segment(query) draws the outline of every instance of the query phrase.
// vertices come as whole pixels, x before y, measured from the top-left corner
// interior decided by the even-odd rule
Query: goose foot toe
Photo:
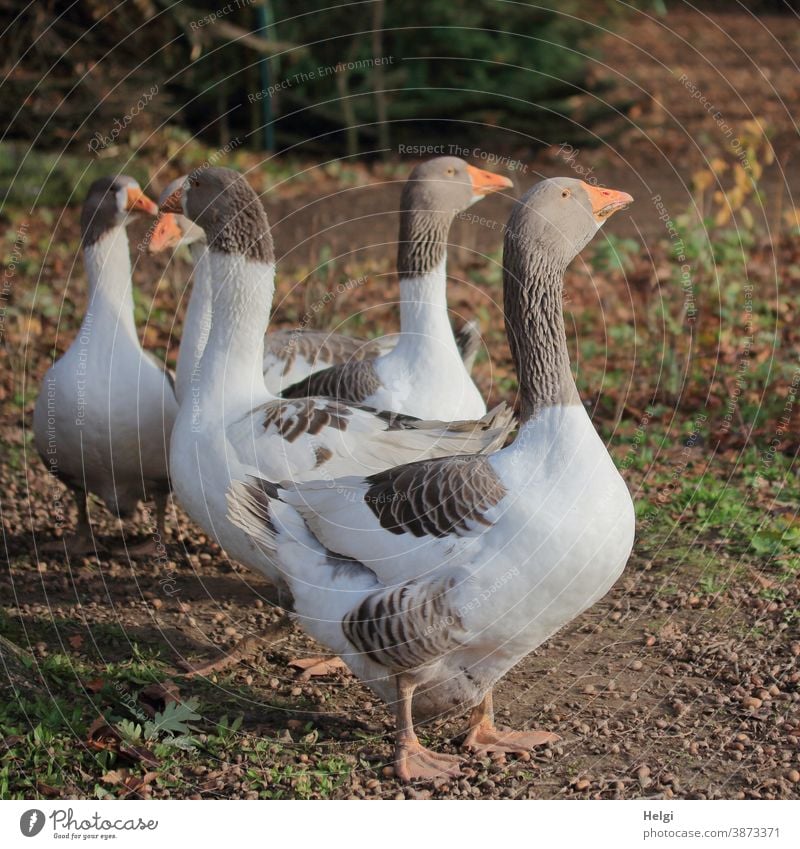
[[[394,768],[396,777],[403,782],[409,782],[415,780],[428,780],[447,777],[456,777],[460,775],[460,766],[462,759],[457,756],[434,752],[422,746],[418,741],[398,743],[395,751]]]
[[[462,745],[466,749],[475,754],[484,755],[495,753],[522,754],[541,746],[558,742],[561,738],[553,733],[539,730],[527,731],[517,731],[501,726],[478,725],[470,730]]]

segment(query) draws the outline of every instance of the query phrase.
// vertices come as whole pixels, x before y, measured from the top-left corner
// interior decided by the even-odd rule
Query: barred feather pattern
[[[457,577],[450,575],[442,578],[410,581],[399,586],[370,593],[343,621],[342,626],[345,636],[354,647],[378,664],[398,672],[418,668],[436,661],[463,644],[466,632],[459,610],[451,598],[457,585]]]
[[[284,363],[283,374],[288,374],[298,358],[310,364],[319,364],[320,368],[351,361],[358,361],[375,358],[385,351],[387,346],[379,340],[366,340],[350,337],[342,334],[305,330],[292,330],[270,331],[265,339],[265,357],[271,357]]]
[[[414,209],[407,208],[412,202],[406,195],[416,188],[415,184],[407,182],[401,203],[405,208],[401,213],[397,265],[398,272],[401,277],[418,277],[434,271],[445,258],[447,246],[448,233],[456,212],[456,209],[439,210],[435,208],[430,210]]]
[[[580,404],[570,367],[563,315],[562,296],[562,281],[568,258],[555,252],[534,229],[537,222],[523,202],[519,202],[509,220],[504,239],[504,262],[503,277],[505,322],[510,349],[519,379],[520,417],[523,422],[530,420],[545,406]]]
[[[486,457],[482,455],[467,455],[420,461],[391,469],[366,478],[370,485],[364,499],[385,529],[397,535],[410,533],[417,537],[427,536],[444,537],[452,534],[459,535],[469,531],[475,524],[491,525],[485,515],[486,511],[500,502],[506,494],[506,489]]]
[[[369,397],[381,388],[381,383],[371,360],[344,363],[315,373],[283,391],[282,398],[304,398],[310,396],[320,396],[358,403]]]
[[[379,339],[367,340],[324,331],[302,329],[269,331],[265,339],[265,369],[267,361],[276,360],[283,364],[283,375],[288,374],[299,359],[320,370],[354,361],[372,360],[392,350],[396,343],[396,337],[383,337]],[[468,320],[454,333],[457,346],[467,371],[471,373],[481,342],[479,326],[475,320]]]

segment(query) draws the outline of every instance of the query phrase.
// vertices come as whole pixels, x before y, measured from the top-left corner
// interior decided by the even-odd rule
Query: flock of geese
[[[34,414],[35,443],[47,467],[76,497],[79,520],[75,533],[41,547],[76,554],[95,550],[86,506],[91,492],[123,519],[143,500],[154,500],[162,540],[169,492],[229,556],[274,582],[301,626],[395,710],[395,774],[404,781],[458,775],[460,758],[424,748],[414,731],[416,721],[472,708],[463,747],[475,753],[522,752],[558,738],[542,730],[512,731],[493,722],[492,688],[516,663],[605,594],[621,574],[633,545],[634,513],[629,493],[580,400],[570,367],[562,309],[563,272],[609,217],[633,201],[628,194],[561,177],[541,180],[516,203],[504,231],[503,281],[506,328],[519,383],[518,415],[503,405],[489,412],[469,373],[476,349],[474,326],[452,332],[446,301],[446,256],[449,227],[456,216],[485,195],[512,187],[510,180],[446,156],[418,164],[403,187],[399,227],[400,333],[371,341],[305,330],[266,333],[274,293],[275,257],[268,218],[259,197],[242,175],[226,168],[202,167],[167,187],[156,206],[128,176],[99,179],[91,186],[80,219],[90,301],[73,345],[45,374]],[[174,382],[161,363],[142,349],[135,325],[127,225],[135,212],[158,216],[148,235],[151,253],[188,245],[195,266]],[[332,662],[320,658],[314,671],[325,672]],[[127,553],[148,555],[151,542]]]

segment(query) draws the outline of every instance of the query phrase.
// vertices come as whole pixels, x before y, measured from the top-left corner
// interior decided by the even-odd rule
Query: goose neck
[[[237,254],[209,250],[208,257],[212,320],[209,334],[199,365],[202,393],[206,396],[219,395],[220,409],[229,410],[243,404],[248,409],[264,400],[267,395],[263,379],[264,332],[268,323],[274,288],[274,262],[262,262]]]
[[[89,300],[83,324],[84,331],[100,317],[106,323],[115,325],[115,333],[126,332],[138,341],[135,327],[128,237],[124,225],[119,225],[111,228],[97,240],[86,246],[84,250],[84,257],[89,289]]]
[[[405,276],[400,278],[400,313],[401,333],[398,345],[399,351],[414,352],[425,356],[427,350],[433,348],[438,356],[443,353],[442,345],[457,349],[448,314],[446,290],[447,286],[445,258],[442,258],[438,266],[428,273],[415,276]]]
[[[431,273],[444,264],[446,257],[448,234],[454,215],[451,211],[403,208],[400,214],[400,221],[397,266],[400,277],[417,277]]]
[[[520,401],[520,418],[523,423],[531,421],[549,407],[581,404],[570,367],[563,314],[562,298],[563,280],[566,264],[550,254],[544,245],[534,244],[519,248],[507,232],[504,269],[505,322],[513,360],[518,374]]]
[[[175,387],[179,405],[189,396],[190,388],[198,381],[200,360],[208,340],[212,318],[212,297],[208,258],[203,245],[196,242],[189,247],[195,264],[194,280],[184,321],[180,347],[177,361]]]

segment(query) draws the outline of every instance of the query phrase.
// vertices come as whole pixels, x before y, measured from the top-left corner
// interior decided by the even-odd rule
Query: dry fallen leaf
[[[118,770],[110,770],[101,777],[101,781],[114,786],[122,784],[127,776],[128,771],[124,769]]]
[[[39,793],[46,797],[58,797],[62,792],[60,789],[40,781],[36,781],[36,786]]]
[[[125,768],[117,770],[111,770],[103,775],[101,780],[105,783],[114,786],[122,788],[120,795],[123,799],[133,795],[142,796],[150,796],[149,787],[159,774],[155,772],[147,772],[143,776],[133,775]]]
[[[141,746],[135,746],[125,741],[119,731],[106,721],[104,717],[100,716],[93,722],[88,731],[87,745],[97,751],[112,751],[132,761],[141,761],[154,766],[159,764],[157,757],[149,750]]]

